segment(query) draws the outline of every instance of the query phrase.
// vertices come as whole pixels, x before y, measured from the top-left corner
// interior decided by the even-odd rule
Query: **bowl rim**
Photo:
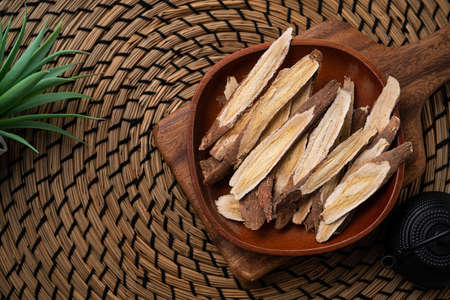
[[[194,126],[197,115],[198,104],[203,91],[216,72],[229,63],[243,56],[266,49],[270,46],[272,42],[267,42],[242,49],[226,56],[210,68],[201,80],[197,88],[192,101],[193,105],[189,121],[189,131],[186,137],[187,156],[188,160],[189,172],[192,181],[194,192],[194,196],[199,199],[201,209],[207,219],[218,233],[233,244],[241,248],[254,252],[273,255],[294,256],[300,256],[330,252],[349,245],[361,239],[375,229],[387,216],[394,206],[396,202],[401,189],[404,175],[404,163],[402,163],[393,178],[394,182],[393,190],[386,205],[383,210],[372,223],[357,234],[341,241],[330,245],[324,243],[315,248],[295,249],[275,249],[263,247],[259,247],[237,238],[234,234],[228,232],[220,225],[207,206],[199,183],[200,177],[197,171],[196,163],[194,157]],[[294,39],[291,42],[290,46],[316,46],[327,47],[342,51],[352,56],[361,62],[374,73],[378,81],[384,86],[386,83],[386,79],[382,72],[377,69],[369,60],[356,50],[330,41],[317,39]],[[401,126],[396,139],[400,145],[403,141],[403,136]],[[394,114],[398,115],[398,109],[395,108]]]

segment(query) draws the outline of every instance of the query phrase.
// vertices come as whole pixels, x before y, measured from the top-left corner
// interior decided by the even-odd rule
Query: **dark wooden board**
[[[450,25],[420,42],[398,48],[388,48],[377,44],[372,40],[347,24],[333,21],[329,21],[318,25],[307,31],[297,38],[315,38],[329,40],[358,50],[387,75],[392,75],[398,79],[402,89],[399,107],[405,141],[412,141],[415,149],[414,155],[407,165],[405,176],[405,184],[409,183],[422,174],[425,168],[425,154],[422,135],[421,120],[421,113],[424,102],[429,96],[433,92],[450,78]],[[194,192],[187,162],[186,143],[186,137],[189,124],[189,118],[192,107],[190,103],[186,103],[176,111],[159,122],[153,131],[157,147],[170,167],[180,185],[196,211],[200,211],[199,202],[194,196]],[[259,278],[288,261],[291,257],[281,257],[258,254],[241,249],[226,240],[215,231],[203,215],[198,214],[205,226],[210,236],[214,241],[228,263],[234,275],[245,285]]]

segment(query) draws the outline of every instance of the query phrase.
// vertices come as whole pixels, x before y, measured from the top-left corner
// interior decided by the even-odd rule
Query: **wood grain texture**
[[[398,79],[402,88],[401,97],[399,105],[404,135],[404,140],[413,142],[414,154],[407,165],[407,170],[405,176],[405,183],[411,182],[423,173],[425,166],[425,153],[423,144],[421,122],[421,113],[424,102],[435,90],[450,78],[450,54],[449,50],[450,25],[433,34],[425,40],[398,48],[388,48],[377,44],[369,38],[347,24],[334,21],[327,21],[312,28],[296,38],[315,38],[328,40],[345,45],[359,51],[387,75],[392,75]],[[192,107],[190,103],[186,103],[176,111],[161,121],[153,131],[157,146],[195,210],[200,212],[198,200],[194,197],[194,193],[187,163],[186,143],[185,138],[188,127],[188,121]],[[288,261],[291,257],[281,257],[258,254],[241,249],[226,240],[215,231],[203,215],[198,214],[210,236],[228,263],[234,275],[245,285],[259,278]]]

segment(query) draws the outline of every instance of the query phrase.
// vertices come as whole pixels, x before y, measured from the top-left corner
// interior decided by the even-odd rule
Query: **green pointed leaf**
[[[86,144],[84,141],[68,133],[67,131],[60,128],[54,125],[47,123],[36,121],[21,121],[23,122],[18,122],[13,124],[5,125],[0,125],[0,128],[5,129],[16,129],[20,128],[25,129],[23,128],[39,129],[54,132],[68,137],[81,143]]]
[[[7,39],[9,32],[10,25],[12,20],[12,17],[9,18],[8,24],[2,36],[0,47],[0,64],[3,62],[4,54],[6,46]]]
[[[24,115],[0,120],[0,127],[5,126],[3,125],[13,124],[16,122],[32,120],[46,119],[51,118],[58,118],[62,117],[65,118],[73,117],[77,118],[95,120],[103,120],[103,119],[85,115],[78,114],[58,113],[50,113],[48,114],[36,114]]]
[[[80,98],[93,98],[91,97],[80,93],[70,92],[54,92],[56,93],[41,94],[33,96],[25,101],[24,103],[20,105],[15,107],[11,110],[6,113],[9,115],[18,113],[35,107],[54,102],[67,99]]]
[[[42,60],[48,53],[56,40],[62,27],[62,22],[59,22],[59,23],[55,29],[50,35],[34,53],[31,59],[31,64],[30,62],[29,70],[31,70],[35,69],[35,66],[39,64]]]
[[[6,112],[16,105],[20,104],[17,100],[28,96],[32,90],[32,87],[36,85],[48,72],[46,71],[40,71],[42,72],[35,73],[23,79],[19,82],[7,90],[4,94],[0,95],[0,115]]]
[[[71,53],[80,54],[89,54],[89,52],[78,50],[73,50],[67,49],[69,50],[61,50],[51,54],[40,61],[33,61],[32,65],[30,68],[30,72],[34,72],[40,69],[41,67],[50,62],[57,57],[64,54],[73,54]]]
[[[60,85],[74,81],[79,78],[86,77],[90,75],[80,75],[67,78],[56,77],[48,78],[45,76],[37,83],[32,88],[25,90],[28,91],[20,96],[22,97],[17,98],[12,105],[9,106],[2,110],[2,104],[0,101],[0,117],[6,116],[12,110],[16,107],[20,106],[28,101],[29,98],[35,96],[39,95],[43,93],[48,89]],[[46,70],[41,72],[48,72]],[[1,95],[0,98],[1,100]]]
[[[12,64],[19,49],[24,35],[26,22],[27,22],[27,14],[25,9],[25,14],[21,29],[17,38],[6,60],[2,66],[0,70],[0,81],[2,80],[8,71],[9,71]]]
[[[66,65],[62,65],[47,69],[45,70],[49,72],[44,78],[56,77],[62,74],[77,64],[68,64]]]
[[[43,38],[46,32],[47,25],[47,21],[45,21],[45,22],[41,29],[36,37],[23,53],[21,58],[26,54],[30,53],[30,55],[31,57],[40,46]]]
[[[0,66],[1,68],[1,64],[3,60],[4,54],[4,50],[3,37],[4,35],[3,28],[0,23]]]
[[[15,134],[11,133],[1,130],[0,131],[0,135],[11,139],[23,144],[28,147],[32,150],[37,153],[39,153],[39,151],[25,140],[25,139]]]
[[[39,47],[45,33],[46,26],[45,23],[37,36],[15,63],[12,68],[11,68],[0,82],[0,94],[7,90],[8,88],[16,82],[26,77],[26,72],[27,68],[30,68],[30,64],[32,59],[35,52]]]
[[[30,94],[37,94],[42,93],[46,90],[63,84],[71,82],[76,80],[76,78],[67,78],[57,77],[53,77],[51,78],[43,78],[31,89]]]
[[[64,84],[72,82],[80,78],[91,76],[92,75],[88,75],[82,74],[83,75],[79,75],[66,78],[62,77],[58,77],[46,78],[45,77],[35,85],[32,89],[28,94],[29,95],[39,94],[51,88]]]

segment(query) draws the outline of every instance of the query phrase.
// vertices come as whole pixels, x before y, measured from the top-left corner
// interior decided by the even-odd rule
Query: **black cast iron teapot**
[[[425,192],[409,200],[404,204],[399,207],[392,217],[387,228],[385,249],[386,253],[381,262],[384,267],[391,268],[397,271],[410,281],[423,288],[441,288],[450,287],[450,194],[438,192]]]

